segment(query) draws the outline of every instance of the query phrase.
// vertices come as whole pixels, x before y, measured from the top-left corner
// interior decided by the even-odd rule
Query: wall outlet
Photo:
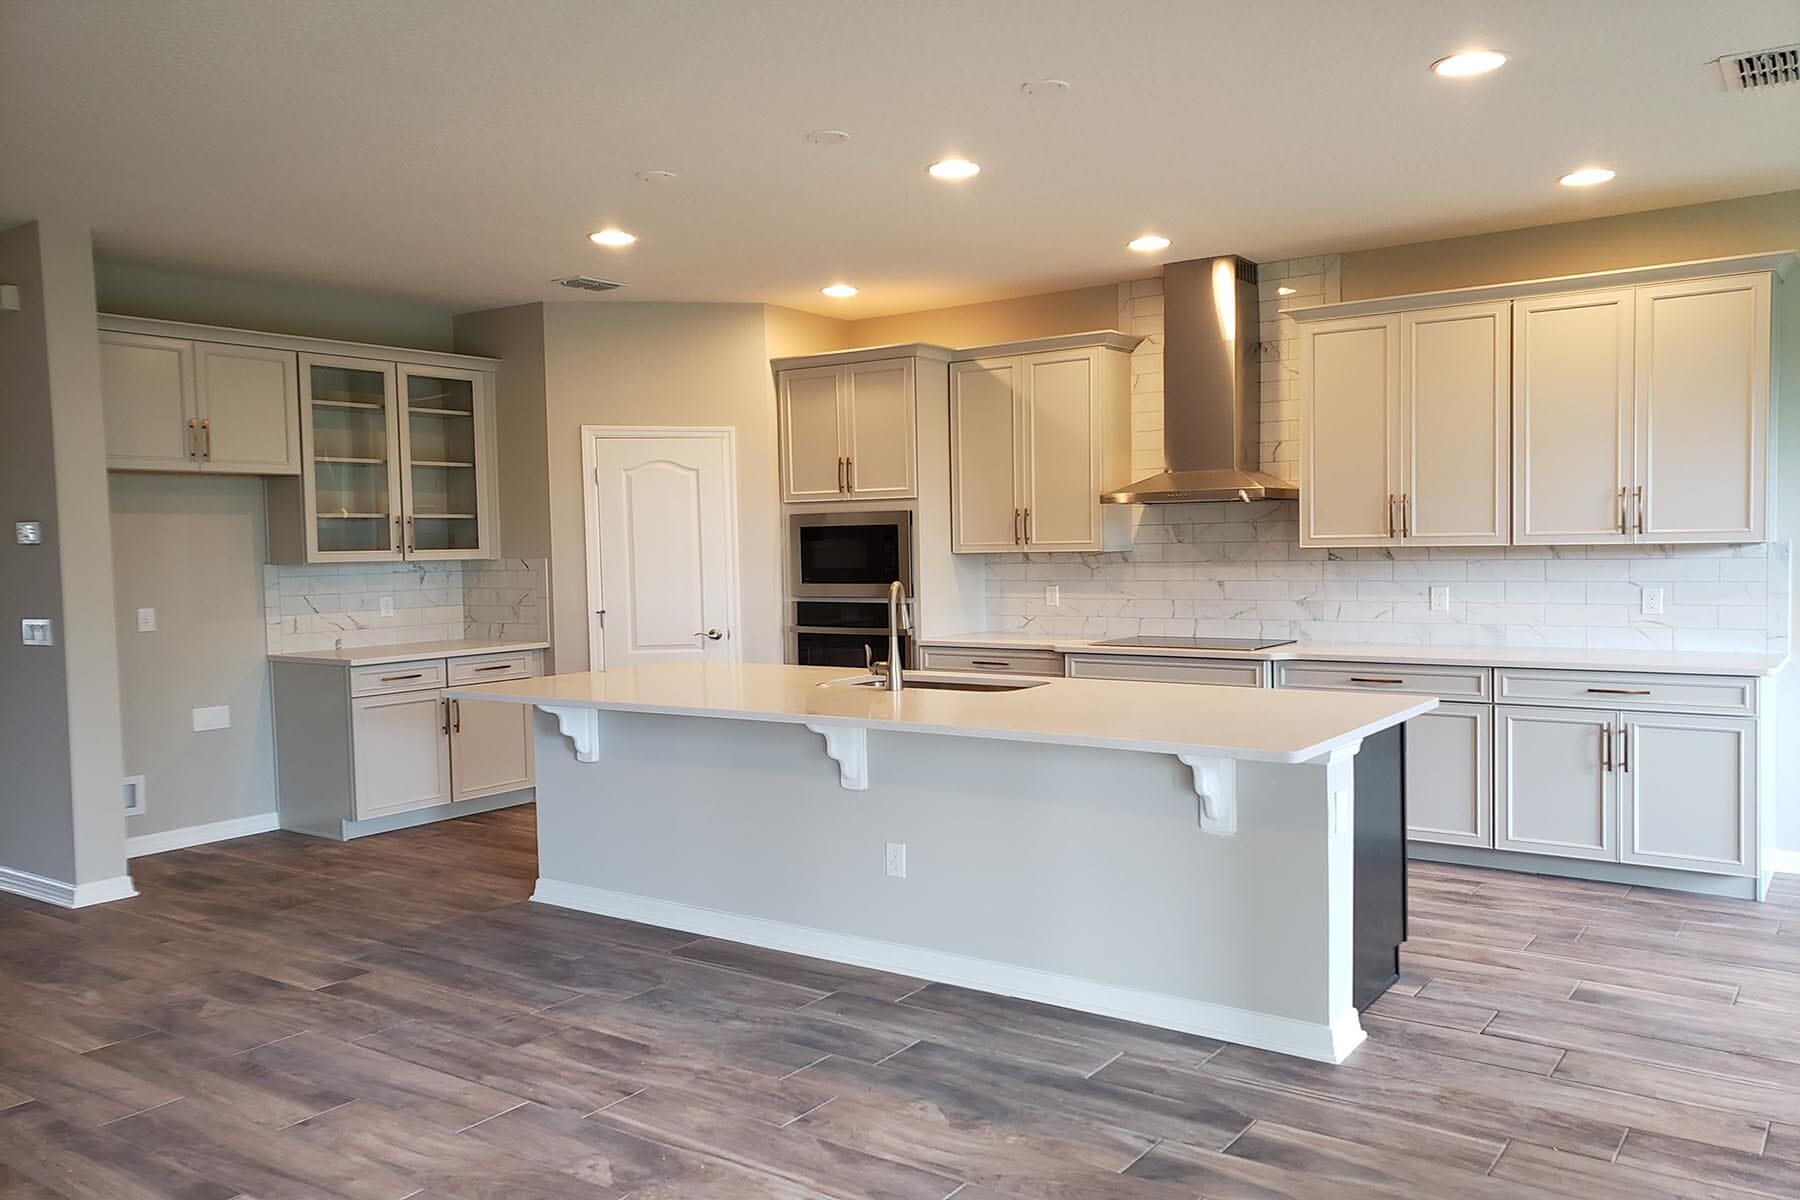
[[[906,854],[906,845],[902,843],[891,843],[886,843],[886,874],[893,877],[902,878],[907,877]]]
[[[393,596],[384,596],[379,599],[379,615],[384,618],[393,618],[395,615],[395,608]]]
[[[26,618],[21,621],[22,644],[26,646],[50,646],[54,644],[52,620],[45,618],[38,619]]]
[[[136,630],[141,633],[153,632],[157,629],[156,620],[156,610],[152,607],[145,607],[136,609]]]
[[[1658,615],[1664,613],[1664,593],[1662,588],[1644,588],[1641,592],[1641,612],[1645,615]]]
[[[122,796],[125,814],[129,816],[134,815],[143,815],[147,810],[147,803],[145,791],[145,777],[141,775],[125,777],[123,781]]]
[[[192,709],[192,728],[196,732],[228,729],[231,723],[229,706],[221,706],[201,707]]]
[[[34,520],[15,522],[15,534],[17,543],[21,545],[41,545],[43,540],[42,523]]]
[[[1445,585],[1430,587],[1430,610],[1434,612],[1450,612],[1450,586]]]
[[[1055,584],[1046,584],[1044,590],[1044,603],[1050,607],[1060,607],[1060,586]]]

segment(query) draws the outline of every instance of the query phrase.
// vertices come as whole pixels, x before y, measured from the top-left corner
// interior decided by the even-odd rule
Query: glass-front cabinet
[[[493,557],[490,374],[481,371],[312,354],[300,354],[303,469],[297,494],[271,497],[271,551],[275,561],[342,562],[412,559],[465,559]],[[292,516],[304,530],[304,540],[285,538],[276,531],[276,521]]]

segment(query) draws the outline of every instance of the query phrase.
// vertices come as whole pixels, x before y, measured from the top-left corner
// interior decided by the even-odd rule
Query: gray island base
[[[672,665],[509,682],[447,694],[536,706],[539,902],[1047,1003],[1335,1063],[1363,1040],[1356,993],[1357,923],[1398,931],[1405,888],[1357,897],[1358,844],[1401,846],[1397,796],[1364,806],[1395,824],[1391,838],[1357,825],[1357,777],[1398,778],[1397,768],[1357,771],[1359,748],[1397,757],[1402,722],[1435,705],[1429,698],[1286,693],[1120,681],[1057,680],[1014,693],[889,692],[831,684],[843,670],[734,664]],[[903,876],[890,873],[890,845],[903,847]]]

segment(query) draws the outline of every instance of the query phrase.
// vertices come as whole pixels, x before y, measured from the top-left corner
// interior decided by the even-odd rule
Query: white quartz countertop
[[[1421,696],[1310,691],[1251,690],[1233,687],[1102,680],[1049,679],[1039,686],[1008,692],[905,691],[897,697],[882,689],[818,685],[862,673],[841,668],[748,664],[666,663],[611,671],[568,674],[446,690],[446,697],[575,708],[817,725],[841,725],[932,734],[1063,744],[1285,763],[1309,762],[1436,707],[1436,699]]]
[[[1732,653],[1669,652],[1508,647],[1302,642],[1257,651],[1105,646],[1094,641],[1035,634],[995,632],[921,639],[924,648],[1016,650],[1037,649],[1069,654],[1154,656],[1269,661],[1295,660],[1460,665],[1744,676],[1773,676],[1787,663],[1787,656]]]
[[[437,658],[456,658],[490,654],[544,649],[550,644],[546,641],[484,640],[448,641],[344,648],[340,649],[274,654],[269,656],[270,661],[336,665],[347,667],[387,664]]]

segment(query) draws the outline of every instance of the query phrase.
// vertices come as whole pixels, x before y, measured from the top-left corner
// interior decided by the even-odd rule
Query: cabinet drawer
[[[1068,656],[1067,660],[1067,677],[1079,678],[1166,682],[1261,688],[1267,686],[1267,664],[1259,661],[1247,661],[1141,656],[1108,656]]]
[[[448,679],[450,684],[458,685],[500,681],[533,677],[540,673],[537,651],[524,651],[453,659],[448,661]]]
[[[1405,693],[1435,696],[1445,700],[1483,702],[1492,700],[1492,671],[1485,667],[1423,666],[1346,662],[1306,662],[1284,661],[1274,664],[1277,686],[1287,688]]]
[[[445,685],[446,677],[444,659],[428,660],[375,665],[351,669],[350,690],[352,696],[363,696],[439,688]]]
[[[982,649],[954,650],[927,648],[922,651],[922,664],[925,669],[960,671],[978,671],[1020,675],[1064,676],[1063,656],[1057,652],[1040,650],[992,651]]]
[[[1497,671],[1497,691],[1500,702],[1546,705],[1574,705],[1623,710],[1685,711],[1750,716],[1757,712],[1758,688],[1756,679],[1719,676],[1634,674],[1502,668]]]

